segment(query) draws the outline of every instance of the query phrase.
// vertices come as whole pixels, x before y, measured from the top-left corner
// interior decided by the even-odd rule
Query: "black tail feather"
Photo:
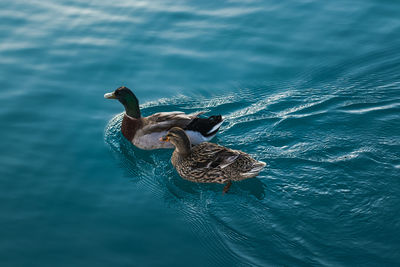
[[[216,134],[216,133],[219,129],[219,127],[211,132],[210,132],[213,128],[215,126],[223,121],[222,116],[220,115],[213,115],[215,116],[211,116],[208,118],[196,118],[191,121],[185,128],[185,130],[188,130],[200,132],[203,136],[208,137]]]

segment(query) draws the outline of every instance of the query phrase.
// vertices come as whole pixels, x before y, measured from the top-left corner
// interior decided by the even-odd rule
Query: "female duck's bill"
[[[165,135],[166,136],[162,136],[159,140],[162,142],[169,142],[170,141],[169,137]]]

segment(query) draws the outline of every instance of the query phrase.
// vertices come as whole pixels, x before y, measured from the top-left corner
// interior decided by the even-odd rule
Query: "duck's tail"
[[[216,115],[206,118],[200,118],[196,117],[186,126],[185,130],[191,131],[195,131],[201,133],[204,137],[208,138],[212,138],[218,131],[220,127],[223,122],[223,119],[221,115]]]

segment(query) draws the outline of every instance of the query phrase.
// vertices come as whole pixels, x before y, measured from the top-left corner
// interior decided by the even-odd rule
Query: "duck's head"
[[[127,115],[134,118],[140,118],[141,114],[140,115],[139,102],[137,98],[133,92],[128,88],[124,86],[118,88],[113,92],[104,94],[104,98],[109,99],[116,99],[124,105],[125,109]]]
[[[191,144],[189,139],[187,135],[183,129],[178,127],[173,127],[168,131],[167,135],[164,136],[160,138],[160,141],[169,142],[173,144],[178,152],[178,153],[183,154],[189,154],[191,149]]]

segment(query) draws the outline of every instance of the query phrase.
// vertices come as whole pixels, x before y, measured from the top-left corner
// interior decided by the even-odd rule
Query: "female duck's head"
[[[190,154],[191,148],[191,144],[189,139],[187,135],[183,129],[178,127],[173,127],[168,131],[167,135],[162,137],[159,141],[169,142],[173,144],[176,148],[177,152],[182,155],[186,155]]]
[[[141,116],[139,106],[139,102],[138,100],[132,91],[128,88],[124,86],[118,88],[113,92],[104,94],[104,98],[111,99],[116,99],[118,100],[124,105],[125,109],[127,115],[134,118],[140,118]]]

